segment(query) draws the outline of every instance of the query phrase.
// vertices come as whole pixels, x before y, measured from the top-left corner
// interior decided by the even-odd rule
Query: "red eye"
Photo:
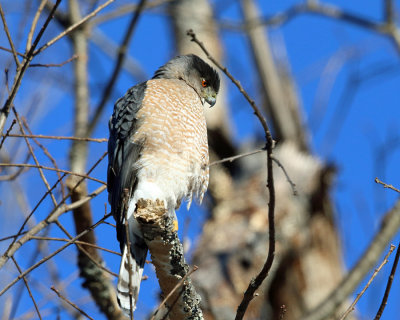
[[[208,85],[208,83],[204,78],[201,83],[203,87],[207,87]]]

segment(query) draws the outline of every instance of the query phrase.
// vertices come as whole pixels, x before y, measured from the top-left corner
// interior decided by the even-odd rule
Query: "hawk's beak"
[[[215,97],[209,96],[208,95],[205,99],[206,101],[210,106],[210,108],[214,106],[216,102],[216,97],[214,96]]]

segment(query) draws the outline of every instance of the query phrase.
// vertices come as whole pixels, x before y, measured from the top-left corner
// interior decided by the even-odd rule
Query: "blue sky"
[[[283,44],[304,110],[306,124],[310,126],[310,133],[313,150],[322,160],[336,164],[338,171],[332,196],[336,210],[336,222],[341,234],[345,266],[349,269],[356,262],[379,227],[380,219],[399,197],[393,191],[384,189],[373,181],[376,176],[390,184],[400,187],[400,172],[397,165],[400,154],[399,148],[400,96],[399,84],[400,76],[399,52],[386,37],[350,24],[312,15],[301,15],[283,26],[270,29],[268,35]],[[29,115],[34,133],[71,135],[72,99],[63,89],[71,85],[72,65],[67,65],[56,76],[52,69],[29,70],[16,99],[16,106],[20,113]],[[155,69],[176,54],[167,15],[150,12],[142,15],[129,49],[130,54],[139,62],[145,74],[150,77]],[[221,38],[225,47],[226,64],[253,97],[260,101],[257,88],[246,39],[241,33],[221,29]],[[235,142],[239,144],[261,132],[259,124],[237,91],[230,86],[231,117],[235,125]],[[109,59],[91,43],[90,49],[93,54],[89,60],[92,107],[98,102],[103,83],[113,68]],[[361,319],[368,319],[375,315],[383,294],[394,254],[390,262],[378,276],[358,304]],[[349,12],[377,21],[382,20],[382,1],[329,1]],[[113,102],[139,80],[123,72],[94,137],[108,137],[107,120],[112,111]],[[142,284],[139,319],[144,318],[157,298],[158,285],[152,276]],[[58,63],[71,57],[71,48],[64,39],[39,57],[37,62]],[[75,272],[75,248],[70,248],[58,257],[58,264],[62,279],[69,277]],[[219,18],[240,21],[241,15],[237,1],[224,1],[225,5],[215,2]],[[101,30],[118,44],[128,21],[126,17],[102,25]],[[18,32],[17,24],[22,18],[19,9],[23,1],[7,2],[3,4],[13,35]],[[400,306],[396,302],[400,297],[398,274],[383,319],[392,319],[400,313]],[[32,207],[45,190],[36,174],[28,172],[22,177],[26,183],[36,186],[29,195],[29,202]],[[298,1],[258,1],[264,15],[271,15],[290,7]],[[97,234],[99,245],[118,250],[112,227],[102,226]],[[193,208],[190,217],[190,234],[194,242],[201,229],[204,213],[200,208]],[[66,159],[69,142],[49,142],[45,144],[57,159]],[[104,193],[92,203],[95,219],[102,217],[107,197]],[[91,144],[89,167],[105,150],[106,144]],[[75,278],[70,295],[71,299],[89,294],[78,287],[80,280]],[[25,293],[17,315],[32,307],[29,296]],[[105,180],[106,161],[93,172],[94,177]],[[36,247],[28,243],[27,250],[16,256],[23,267],[27,267],[25,254]],[[107,264],[113,271],[118,270],[119,258],[107,255]],[[48,39],[61,32],[55,23],[44,35]],[[0,230],[6,236],[19,219],[8,222]],[[40,220],[47,214],[50,202],[46,202],[35,219]],[[71,214],[67,213],[60,220],[72,231]],[[10,143],[9,149],[19,154],[19,163],[23,154],[17,144]],[[0,65],[2,70],[10,56],[0,51]],[[1,192],[7,197],[13,197],[13,192],[0,184]],[[41,266],[32,277],[39,279],[47,270]],[[0,44],[7,47],[6,37],[1,29]],[[96,308],[88,304],[87,311],[96,316]],[[0,215],[6,214],[11,208],[3,206],[0,210]],[[68,162],[60,160],[60,168],[67,168]],[[60,246],[56,243],[50,243],[51,252]],[[94,190],[99,185],[91,182],[88,189]],[[63,236],[52,227],[52,236]],[[398,245],[400,238],[398,234],[392,243]],[[183,221],[189,214],[182,210]],[[37,290],[39,297],[45,296],[43,291]],[[46,163],[46,158],[40,154],[40,160]],[[329,69],[330,63],[334,65],[333,71]],[[18,50],[23,50],[23,41]]]

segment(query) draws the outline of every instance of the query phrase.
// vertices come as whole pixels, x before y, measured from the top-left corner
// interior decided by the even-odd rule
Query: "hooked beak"
[[[205,99],[205,100],[210,106],[210,108],[214,106],[216,102],[216,97],[214,96],[207,96]]]

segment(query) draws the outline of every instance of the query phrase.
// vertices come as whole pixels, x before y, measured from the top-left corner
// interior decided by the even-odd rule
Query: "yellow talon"
[[[173,229],[175,232],[178,231],[179,227],[178,226],[178,222],[179,221],[175,220],[174,219],[173,224],[174,225]]]

